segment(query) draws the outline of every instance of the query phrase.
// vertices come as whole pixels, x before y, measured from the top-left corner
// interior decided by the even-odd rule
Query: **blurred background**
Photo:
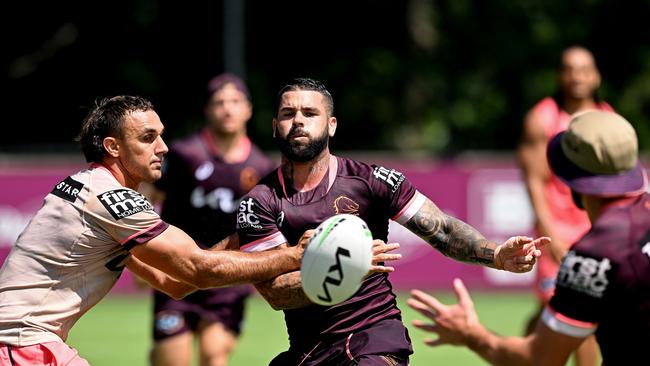
[[[650,149],[650,1],[576,0],[499,0],[484,2],[465,0],[416,0],[400,1],[374,0],[317,2],[303,1],[218,1],[184,2],[152,0],[117,0],[106,2],[34,1],[11,2],[3,6],[4,120],[17,132],[0,134],[1,152],[77,150],[72,141],[86,109],[96,97],[123,93],[140,94],[154,101],[168,129],[167,138],[180,135],[201,123],[205,82],[221,71],[232,71],[247,78],[256,108],[250,134],[263,148],[273,148],[269,130],[273,100],[283,80],[296,76],[309,76],[323,80],[334,95],[341,130],[333,143],[336,149],[417,151],[437,156],[452,156],[469,149],[507,151],[515,146],[525,110],[555,89],[555,70],[562,48],[578,43],[592,50],[603,77],[600,95],[637,126],[643,150]]]
[[[275,154],[270,130],[275,94],[287,79],[303,75],[322,80],[333,94],[339,126],[331,145],[334,153],[386,165],[403,172],[440,207],[475,226],[494,240],[532,232],[531,210],[514,155],[526,111],[542,98],[556,92],[556,71],[562,49],[579,44],[593,51],[603,79],[598,93],[637,128],[643,159],[648,162],[650,143],[650,0],[520,0],[473,1],[469,0],[250,1],[238,0],[190,2],[151,0],[116,0],[108,2],[28,1],[5,3],[2,12],[3,107],[4,133],[0,133],[0,260],[56,182],[85,163],[73,140],[85,114],[96,98],[118,94],[139,94],[152,100],[166,127],[165,139],[170,142],[202,126],[206,81],[225,70],[245,77],[252,95],[254,114],[248,128],[251,139],[269,153]],[[463,265],[446,259],[397,226],[391,226],[391,239],[400,242],[405,256],[392,277],[402,301],[406,290],[415,286],[443,293],[451,288],[451,278],[461,275],[471,289],[485,290],[476,305],[485,322],[506,334],[520,334],[526,315],[534,310],[530,275],[513,277],[479,267]],[[149,334],[149,297],[132,297],[137,293],[127,272],[113,292],[116,297],[101,303],[74,329],[70,340],[93,365],[146,364]],[[270,322],[259,329],[247,327],[233,360],[233,365],[263,365],[286,346],[286,337],[269,338],[265,329],[283,329],[281,313],[274,312],[258,298],[252,304],[251,319]],[[446,364],[483,365],[478,358],[460,349],[421,350],[423,334],[412,331],[416,352],[412,364]],[[407,320],[414,316],[402,305]]]

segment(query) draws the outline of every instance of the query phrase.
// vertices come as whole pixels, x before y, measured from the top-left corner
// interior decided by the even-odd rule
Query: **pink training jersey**
[[[266,250],[287,242],[294,245],[305,230],[315,228],[324,220],[336,214],[344,213],[358,215],[366,222],[375,239],[387,240],[389,219],[395,220],[403,224],[415,214],[426,199],[399,171],[379,166],[373,166],[345,158],[331,156],[328,173],[317,187],[307,192],[297,192],[288,185],[280,169],[266,177],[241,200],[237,224],[242,249],[248,251]],[[387,274],[375,274],[365,279],[357,293],[348,300],[330,307],[315,305],[285,311],[285,319],[292,349],[310,349],[323,339],[334,339],[362,329],[367,329],[385,319],[402,319]],[[403,336],[404,329],[399,334]]]
[[[545,186],[545,194],[554,229],[560,240],[570,246],[589,230],[591,225],[585,211],[576,207],[571,196],[570,188],[557,177],[553,175]],[[559,107],[555,99],[551,97],[547,97],[534,106],[532,112],[542,124],[546,135],[549,140],[558,133],[567,129],[572,116]],[[544,250],[537,263],[537,284],[536,288],[539,297],[547,302],[553,292],[555,277],[559,268],[559,263],[554,260],[549,250]],[[600,101],[597,105],[597,109],[605,111],[614,111],[608,104]]]
[[[149,202],[139,193],[121,185],[105,167],[94,164],[89,168],[64,179],[45,197],[43,205],[19,237],[0,270],[0,343],[18,346],[26,346],[39,343],[65,341],[70,330],[79,318],[103,298],[113,286],[121,274],[132,247],[150,240],[164,231],[169,226],[160,219]]]

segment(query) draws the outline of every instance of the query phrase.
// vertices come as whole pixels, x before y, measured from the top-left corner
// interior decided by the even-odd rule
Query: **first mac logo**
[[[126,189],[118,189],[105,192],[97,197],[102,204],[115,219],[118,220],[143,211],[154,209],[144,196],[135,191]]]

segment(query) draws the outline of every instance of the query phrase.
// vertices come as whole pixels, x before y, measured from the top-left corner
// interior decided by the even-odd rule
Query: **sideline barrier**
[[[513,235],[532,235],[533,216],[521,175],[511,155],[481,156],[466,155],[456,159],[440,161],[381,156],[355,153],[351,154],[341,154],[396,170],[406,175],[420,191],[427,196],[444,211],[469,223],[490,239],[502,241]],[[391,222],[390,227],[389,241],[400,243],[403,260],[393,263],[397,270],[390,276],[394,287],[401,290],[415,287],[450,289],[452,278],[461,277],[471,288],[492,289],[530,289],[534,274],[513,274],[489,269],[481,266],[464,264],[445,257],[420,239],[398,224]],[[78,157],[58,156],[38,159],[0,158],[0,261],[3,261],[18,235],[41,205],[43,197],[61,180],[71,173],[86,166]],[[126,270],[113,291],[120,292],[136,291],[131,274]]]

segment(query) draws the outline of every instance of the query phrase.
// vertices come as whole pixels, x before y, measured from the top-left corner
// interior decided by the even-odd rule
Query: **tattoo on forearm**
[[[445,255],[461,261],[488,265],[492,265],[494,260],[494,251],[496,244],[487,240],[475,229],[467,223],[445,214],[430,200],[426,200],[424,204],[412,218],[404,225],[410,230],[425,240],[431,245]]]

